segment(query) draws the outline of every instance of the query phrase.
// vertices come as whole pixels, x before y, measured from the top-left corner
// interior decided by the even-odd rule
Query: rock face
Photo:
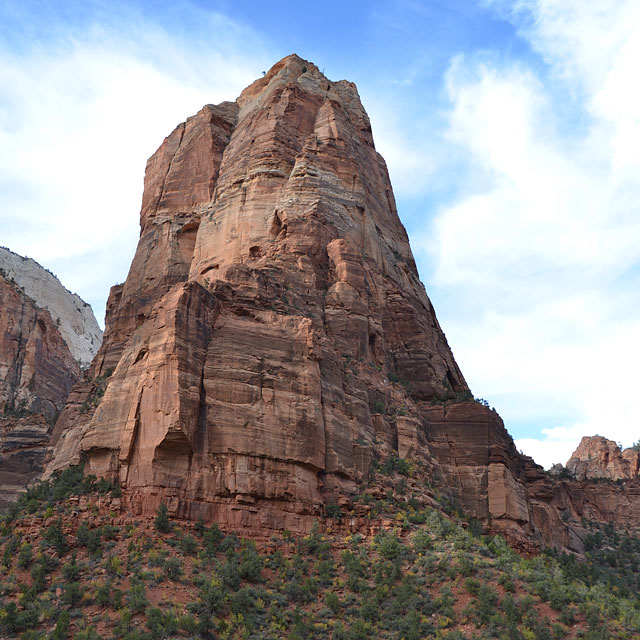
[[[97,323],[90,306],[77,295],[67,290],[56,277],[33,260],[16,254],[0,246],[0,272],[6,279],[14,281],[37,306],[48,311],[53,321],[72,354],[81,366],[88,366],[100,346],[102,339],[102,332]]]
[[[293,55],[285,58],[232,102],[206,107],[173,130],[147,164],[139,244],[126,282],[113,288],[108,302],[105,337],[85,382],[74,389],[53,433],[54,452],[46,473],[84,459],[89,472],[121,481],[125,509],[151,515],[164,500],[173,516],[214,520],[226,527],[257,535],[284,528],[305,532],[328,502],[347,500],[377,460],[393,454],[416,461],[423,472],[459,498],[468,512],[528,551],[542,542],[580,551],[584,532],[575,522],[585,513],[607,519],[614,506],[596,501],[590,486],[552,478],[530,459],[518,453],[498,414],[473,401],[418,276],[405,231],[398,217],[385,163],[374,147],[370,124],[353,83],[328,81],[314,65]],[[618,504],[640,506],[631,490]]]
[[[628,480],[638,478],[640,466],[640,452],[632,448],[622,450],[617,443],[597,435],[589,437],[583,437],[578,447],[566,464],[567,470],[579,480],[587,480],[603,478],[611,480]]]
[[[71,387],[81,378],[80,368],[48,311],[37,306],[15,282],[0,273],[0,504],[16,495],[30,479],[41,473],[52,427],[59,412],[64,406]]]
[[[374,147],[369,120],[352,83],[328,81],[312,64],[290,55],[242,93],[236,102],[206,107],[175,129],[147,164],[139,243],[126,283],[111,291],[104,343],[90,370],[93,378],[114,370],[103,398],[94,412],[77,415],[82,393],[59,420],[51,470],[86,456],[90,472],[119,477],[133,509],[151,512],[164,499],[175,514],[194,518],[200,515],[234,526],[304,529],[336,492],[353,490],[376,456],[398,449],[428,458],[418,405],[469,394],[467,386],[455,362],[418,276],[405,230],[399,221],[385,163]]]

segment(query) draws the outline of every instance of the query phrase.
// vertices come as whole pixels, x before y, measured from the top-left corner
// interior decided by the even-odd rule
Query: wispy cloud
[[[458,321],[449,317],[444,322],[470,384],[490,396],[506,419],[519,417],[518,400],[527,405],[535,388],[540,404],[550,406],[557,415],[574,415],[572,424],[555,423],[556,429],[545,429],[542,438],[518,439],[519,445],[542,463],[565,462],[551,446],[575,447],[581,435],[597,433],[628,443],[637,438],[635,407],[640,318],[636,291],[640,273],[640,186],[638,182],[640,105],[634,67],[640,57],[640,7],[635,3],[612,3],[609,11],[596,11],[591,3],[539,1],[496,6],[519,26],[520,33],[545,60],[547,68],[519,61],[506,63],[489,53],[454,58],[446,78],[450,102],[448,140],[466,151],[469,159],[463,170],[469,184],[452,205],[441,209],[419,245],[434,259],[436,286],[456,290]],[[507,406],[498,402],[502,393]]]
[[[0,171],[0,226],[3,231],[2,244],[35,258],[58,274],[66,286],[78,292],[93,305],[99,320],[104,310],[105,293],[110,285],[125,278],[138,235],[138,213],[145,162],[172,128],[206,104],[233,98],[259,74],[266,58],[256,35],[220,15],[185,6],[185,17],[199,24],[187,46],[178,24],[172,32],[140,15],[113,4],[107,19],[89,18],[82,25],[58,24],[49,14],[47,27],[37,32],[37,38],[23,46],[0,41]]]

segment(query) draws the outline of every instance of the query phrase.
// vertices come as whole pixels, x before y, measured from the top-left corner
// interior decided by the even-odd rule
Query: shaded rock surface
[[[30,480],[41,472],[52,426],[59,412],[64,406],[71,387],[81,378],[80,368],[48,310],[39,307],[15,282],[0,274],[0,503],[14,497]]]
[[[194,519],[200,517],[254,535],[282,528],[306,532],[328,502],[344,501],[368,478],[376,462],[392,454],[410,458],[442,488],[455,494],[468,512],[524,549],[533,550],[542,542],[580,552],[585,532],[574,522],[587,512],[600,520],[619,508],[595,499],[590,485],[554,480],[529,458],[518,453],[498,414],[473,401],[417,273],[406,233],[398,217],[384,159],[375,151],[369,120],[353,83],[328,81],[314,65],[294,55],[285,58],[232,102],[208,106],[173,130],[147,164],[141,218],[141,237],[126,282],[111,289],[104,340],[85,382],[74,389],[53,433],[54,449],[47,473],[84,459],[89,472],[119,480],[123,488],[123,507],[131,512],[152,514],[163,500],[173,515]],[[624,500],[636,510],[635,493],[617,496],[621,513]]]

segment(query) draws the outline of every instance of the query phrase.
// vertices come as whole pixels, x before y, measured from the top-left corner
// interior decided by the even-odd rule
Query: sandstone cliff
[[[163,498],[174,512],[190,518],[200,515],[238,526],[304,528],[321,512],[325,497],[354,490],[375,459],[397,449],[429,458],[418,405],[468,395],[467,385],[455,362],[418,276],[405,230],[399,221],[385,163],[374,147],[369,120],[352,83],[328,81],[312,64],[290,55],[243,92],[236,102],[207,107],[175,129],[148,163],[141,216],[141,239],[126,282],[111,292],[104,343],[91,368],[93,378],[114,370],[103,398],[94,413],[77,414],[85,390],[67,407],[56,430],[57,445],[49,471],[86,456],[91,472],[118,476],[134,509],[154,510]]]
[[[54,423],[64,407],[71,389],[81,378],[81,365],[86,365],[97,351],[102,335],[89,305],[63,287],[56,277],[32,260],[0,247],[0,506],[12,500],[23,490],[28,482],[42,473]]]
[[[153,513],[162,500],[176,517],[203,518],[256,535],[275,529],[307,530],[329,501],[347,500],[368,477],[375,462],[392,454],[415,461],[422,474],[456,495],[470,514],[530,551],[542,542],[580,551],[584,534],[578,521],[585,514],[604,520],[625,501],[637,505],[633,492],[604,505],[595,500],[590,487],[551,478],[529,458],[518,453],[498,414],[473,401],[418,276],[405,231],[398,217],[384,159],[375,151],[369,120],[353,83],[328,81],[314,65],[293,55],[285,58],[232,102],[207,106],[173,130],[147,164],[139,244],[125,284],[113,287],[108,304],[104,341],[91,367],[89,380],[74,390],[53,434],[55,448],[47,473],[84,459],[91,473],[118,479],[124,490],[123,505],[135,513]]]
[[[14,281],[37,306],[48,311],[53,321],[72,354],[81,366],[88,366],[100,346],[102,339],[102,332],[97,323],[90,306],[77,295],[67,290],[54,275],[33,260],[16,254],[0,246],[0,273],[10,280]]]
[[[589,480],[602,478],[616,481],[637,479],[640,467],[640,452],[632,448],[622,450],[617,443],[597,435],[589,437],[583,437],[578,447],[566,464],[567,470],[579,480]]]
[[[71,386],[80,379],[80,369],[47,310],[39,308],[16,284],[0,273],[0,504],[16,495],[31,478],[41,473],[52,424],[65,403]]]

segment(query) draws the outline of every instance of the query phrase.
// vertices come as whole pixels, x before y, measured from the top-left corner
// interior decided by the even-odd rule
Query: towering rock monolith
[[[77,409],[88,391],[69,405],[56,430],[57,445],[50,470],[86,457],[91,472],[118,477],[134,509],[153,510],[165,499],[174,513],[189,517],[201,515],[236,526],[304,528],[320,511],[327,495],[353,490],[377,457],[395,450],[429,459],[419,406],[470,395],[419,278],[405,232],[397,214],[386,165],[374,147],[369,120],[353,83],[328,81],[314,65],[293,55],[281,61],[231,103],[206,107],[175,129],[148,162],[141,215],[141,238],[126,283],[111,291],[104,343],[90,370],[93,379],[113,371],[97,409],[80,415]]]
[[[379,460],[392,456],[412,459],[426,478],[453,492],[470,514],[529,550],[541,541],[580,551],[581,533],[565,520],[580,515],[565,486],[554,482],[531,459],[518,453],[498,414],[473,400],[417,273],[405,230],[398,216],[385,162],[375,149],[369,120],[353,83],[329,81],[314,65],[293,55],[283,59],[232,102],[208,105],[173,131],[148,162],[142,204],[140,241],[126,282],[111,289],[103,344],[92,364],[88,380],[73,391],[53,435],[55,446],[47,473],[84,459],[87,471],[121,481],[124,508],[137,514],[152,514],[163,501],[174,516],[213,521],[255,536],[284,528],[305,532],[327,503],[349,498]]]

